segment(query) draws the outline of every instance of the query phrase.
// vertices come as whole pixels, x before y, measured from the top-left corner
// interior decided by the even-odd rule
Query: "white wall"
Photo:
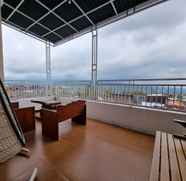
[[[186,120],[186,114],[181,114],[174,112],[159,110],[145,108],[141,108],[133,106],[120,105],[107,103],[97,103],[92,101],[88,101],[87,104],[87,116],[90,118],[102,121],[111,124],[116,125],[134,130],[149,134],[155,134],[155,131],[158,130],[165,131],[174,134],[186,134],[186,129],[185,129],[181,126],[173,122],[173,119],[179,119]]]

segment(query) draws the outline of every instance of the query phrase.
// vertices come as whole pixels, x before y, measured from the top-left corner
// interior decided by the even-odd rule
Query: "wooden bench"
[[[150,181],[186,181],[186,140],[181,139],[177,138],[170,134],[158,131],[156,134],[154,149],[153,156],[151,171],[150,176]]]
[[[86,125],[86,103],[85,101],[77,100],[79,101],[72,102],[68,104],[64,105],[61,105],[57,106],[55,110],[47,109],[42,109],[41,112],[42,131],[42,135],[50,138],[54,140],[59,140],[58,134],[59,132],[59,127],[58,125],[59,123],[68,119],[72,119],[72,121],[82,125]]]

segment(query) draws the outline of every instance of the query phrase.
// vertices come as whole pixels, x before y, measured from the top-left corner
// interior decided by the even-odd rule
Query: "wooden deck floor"
[[[38,122],[36,128],[36,133],[30,133],[27,136],[28,147],[31,149],[32,155],[29,159],[17,156],[4,164],[0,165],[0,180],[3,181],[9,180],[16,181],[14,180],[26,181],[31,173],[34,167],[38,167],[39,170],[38,175],[38,180],[47,181],[59,181],[57,180],[66,181],[147,181],[150,173],[151,162],[153,149],[154,140],[153,137],[130,131],[126,129],[116,127],[99,122],[98,121],[88,120],[88,123],[86,127],[77,125],[73,125],[72,130],[67,133],[62,135],[60,141],[56,142],[45,139],[41,137],[41,126]]]

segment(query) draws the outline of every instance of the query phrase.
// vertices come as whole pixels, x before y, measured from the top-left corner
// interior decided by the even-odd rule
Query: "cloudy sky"
[[[99,40],[98,41],[98,79],[114,79],[137,78],[182,77],[186,77],[186,4],[186,0],[171,0],[158,6],[154,7],[105,27],[98,31]],[[7,80],[18,79],[33,79],[45,79],[45,45],[38,41],[21,33],[4,26],[3,27],[3,35],[5,66],[5,76]],[[65,79],[90,79],[91,71],[91,33],[84,36],[57,47],[52,47],[52,78],[64,80]]]

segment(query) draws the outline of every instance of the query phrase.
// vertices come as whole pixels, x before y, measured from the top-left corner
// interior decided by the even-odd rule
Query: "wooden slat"
[[[181,140],[181,142],[182,144],[185,157],[186,159],[186,140]]]
[[[161,132],[158,131],[156,134],[154,149],[152,163],[150,177],[150,181],[159,181],[159,177],[160,161],[160,155],[161,147],[160,149],[161,143]]]
[[[168,181],[170,180],[169,167],[168,152],[167,138],[167,134],[166,133],[162,133],[161,148],[161,161],[160,176],[160,181]]]
[[[178,158],[179,163],[180,171],[182,178],[183,181],[186,181],[186,161],[182,145],[181,146],[181,141],[179,139],[175,139],[176,150]]]
[[[155,142],[153,157],[152,166],[151,168],[150,181],[186,181],[186,140],[183,140],[173,137],[173,135],[161,132],[157,132]]]
[[[183,147],[183,150],[185,158],[185,165],[186,163],[186,140],[182,140],[181,142]],[[185,175],[186,174],[182,175],[182,177],[183,181],[185,181],[186,180]],[[184,169],[184,168],[183,167],[183,169]],[[186,172],[186,171],[185,170],[185,172]]]
[[[174,181],[181,181],[181,174],[180,176],[178,161],[176,153],[175,146],[173,138],[174,137],[170,134],[168,134],[168,138],[169,154],[170,166],[171,176],[171,180]]]

